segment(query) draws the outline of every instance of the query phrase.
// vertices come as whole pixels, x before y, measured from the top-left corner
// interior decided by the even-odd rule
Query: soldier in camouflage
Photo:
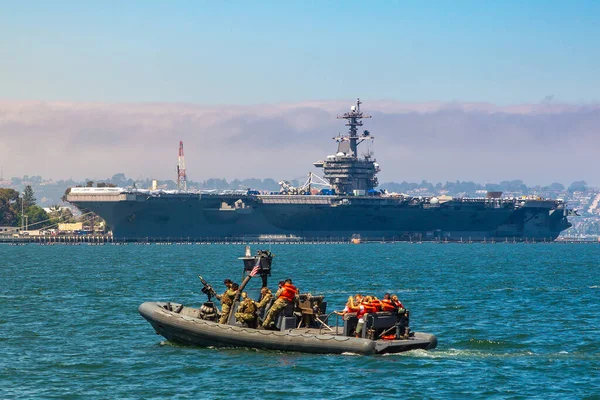
[[[276,319],[281,311],[286,308],[287,304],[292,304],[295,300],[298,294],[298,290],[292,283],[292,279],[287,279],[284,284],[277,293],[278,297],[270,309],[262,325],[263,328],[269,329],[273,328],[275,319]]]
[[[225,279],[224,283],[227,288],[225,292],[221,295],[217,295],[217,299],[221,301],[222,306],[222,310],[220,320],[219,318],[219,323],[226,324],[228,320],[230,312],[231,307],[236,294],[237,288],[237,284],[232,283],[231,279]],[[234,289],[235,284],[236,288]]]
[[[277,290],[275,295],[274,296],[275,299],[279,298],[280,295],[283,289],[283,287],[285,283],[285,281],[281,280],[283,281],[279,281],[278,286],[278,290]]]
[[[264,309],[269,302],[273,299],[273,296],[271,290],[267,287],[263,287],[260,292],[261,294],[260,300],[259,302],[255,302],[256,308],[257,308],[259,312]]]
[[[235,315],[236,320],[240,322],[245,323],[248,327],[253,328],[257,328],[257,308],[254,301],[250,298],[248,298],[247,293],[243,291],[242,296],[242,300]]]
[[[259,323],[262,323],[263,318],[264,320],[267,305],[271,303],[273,299],[273,295],[271,291],[268,287],[263,287],[260,292],[261,296],[259,302],[253,301],[257,309],[257,314],[259,318]]]

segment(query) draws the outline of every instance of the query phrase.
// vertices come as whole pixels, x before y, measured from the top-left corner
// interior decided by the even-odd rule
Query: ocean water
[[[411,329],[438,335],[438,349],[383,356],[317,355],[256,350],[188,347],[167,342],[137,313],[137,306],[145,301],[166,300],[199,306],[205,299],[197,275],[201,274],[219,290],[224,277],[240,281],[244,245],[57,246],[0,246],[0,398],[86,399],[95,398],[247,398],[276,399],[285,397],[322,399],[393,398],[499,398],[600,398],[600,245],[565,244],[402,244],[326,245],[271,245],[274,255],[272,284],[291,276],[301,291],[327,295],[329,310],[342,308],[348,295],[358,292],[382,296],[384,292],[396,293],[411,312]],[[248,293],[258,295],[258,278]]]

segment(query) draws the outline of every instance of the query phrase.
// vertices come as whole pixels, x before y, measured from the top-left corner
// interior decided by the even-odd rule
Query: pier
[[[271,244],[284,244],[288,245],[299,244],[358,244],[350,238],[334,237],[318,238],[280,237],[256,238],[247,237],[227,238],[186,238],[182,237],[174,238],[170,237],[158,238],[115,238],[111,235],[105,234],[98,234],[94,235],[77,235],[13,236],[0,236],[0,243],[12,245],[23,245],[27,244],[48,245],[131,245],[208,245],[212,244],[225,245],[239,245],[254,244],[258,245]],[[461,238],[457,240],[450,240],[438,238],[423,238],[416,236],[387,239],[383,238],[361,238],[360,244],[383,243],[391,244],[398,243],[411,243],[416,244],[425,243],[448,244],[515,244],[519,243],[528,244],[600,244],[600,240],[593,238],[578,238],[560,237],[556,240],[533,238],[488,238],[480,240],[473,240],[469,238]]]

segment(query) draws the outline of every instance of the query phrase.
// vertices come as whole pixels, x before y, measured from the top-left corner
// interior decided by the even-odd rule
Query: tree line
[[[522,180],[502,181],[498,183],[479,184],[471,181],[459,181],[433,184],[424,180],[420,183],[405,181],[401,183],[390,182],[381,184],[380,187],[386,189],[391,192],[405,192],[423,189],[430,193],[438,193],[443,190],[447,191],[454,194],[461,193],[472,195],[481,190],[491,191],[512,192],[516,192],[525,194],[542,193],[581,192],[587,191],[588,187],[586,181],[574,181],[567,189],[563,184],[555,182],[547,186],[540,185],[532,187],[527,186]]]
[[[50,213],[48,213],[41,207],[36,204],[36,200],[34,192],[31,186],[27,185],[22,194],[11,188],[0,188],[0,226],[15,227],[25,226],[25,222],[29,228],[35,230],[51,227],[55,227],[59,222],[72,222],[74,217],[70,210],[67,210],[57,205],[50,208]]]
[[[510,180],[494,183],[481,184],[470,181],[452,181],[433,183],[424,180],[420,182],[386,182],[379,185],[378,189],[385,189],[390,192],[405,193],[413,192],[418,189],[425,194],[436,195],[444,191],[450,195],[456,195],[477,196],[480,190],[509,192],[553,197],[563,193],[586,192],[589,188],[585,181],[576,181],[567,187],[560,183],[553,183],[547,186],[528,186],[521,180]],[[38,196],[38,203],[46,207],[66,201],[65,200],[64,192],[66,188],[79,186],[96,187],[135,187],[141,189],[147,189],[152,187],[152,179],[139,179],[135,180],[127,177],[122,173],[118,173],[107,179],[77,181],[69,180],[65,181],[45,182],[38,176],[25,176],[21,178],[11,178],[11,184],[17,186],[32,185]],[[187,181],[187,187],[192,190],[205,189],[223,190],[252,189],[271,192],[279,191],[280,187],[278,182],[271,178],[261,179],[254,178],[229,180],[220,178],[213,178],[201,181]],[[158,180],[159,188],[172,190],[177,188],[176,182],[172,180]],[[305,181],[304,177],[289,181],[292,186],[301,186]]]
[[[417,189],[425,189],[433,194],[443,190],[453,193],[462,193],[473,194],[479,190],[511,192],[520,192],[526,194],[536,192],[567,192],[586,191],[588,187],[586,181],[576,181],[566,188],[562,183],[555,182],[546,186],[537,185],[532,187],[528,186],[521,180],[507,180],[496,183],[481,184],[470,181],[450,181],[434,183],[424,180],[420,182],[387,182],[379,185],[379,189],[386,189],[391,192],[405,192]],[[278,182],[270,178],[261,179],[253,178],[240,180],[234,179],[230,181],[218,178],[212,178],[202,181],[187,181],[187,187],[193,189],[200,189],[233,190],[250,188],[260,190],[277,191],[281,188]],[[150,179],[135,181],[126,177],[122,172],[108,179],[97,182],[86,180],[86,186],[109,187],[129,187],[150,188],[152,183]],[[159,186],[169,189],[176,189],[176,182],[171,180],[158,180]],[[293,186],[303,185],[304,180],[296,179],[289,182]]]

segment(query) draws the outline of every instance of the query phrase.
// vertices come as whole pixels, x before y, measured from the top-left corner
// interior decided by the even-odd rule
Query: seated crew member
[[[255,302],[256,307],[258,312],[262,311],[266,306],[273,298],[273,295],[271,291],[268,287],[263,287],[260,292],[261,296],[259,302]]]
[[[248,297],[246,292],[242,292],[242,301],[235,315],[236,320],[246,324],[249,328],[257,328],[257,308],[255,303],[252,299]]]
[[[335,313],[342,316],[348,313],[355,313],[359,311],[359,305],[355,304],[354,297],[350,296],[349,296],[346,304],[344,309],[340,312],[341,311],[335,311]]]
[[[285,283],[285,281],[281,280],[283,281],[279,281],[278,286],[278,288],[274,297],[275,297],[275,299],[279,298],[280,295],[282,291],[282,289]]]
[[[394,311],[398,308],[397,307],[392,300],[391,297],[389,293],[384,293],[384,297],[381,301],[382,308],[381,306],[382,311],[390,312]]]
[[[281,289],[277,292],[279,295],[277,299],[273,304],[269,310],[265,319],[262,325],[263,328],[270,328],[276,318],[279,314],[288,304],[293,303],[298,293],[298,289],[293,285],[291,279],[286,279]]]
[[[392,297],[391,295],[391,299],[393,303],[397,309],[404,309],[404,307],[402,303],[399,300],[397,295],[393,295]]]
[[[238,288],[238,284],[232,283],[230,279],[226,279],[224,283],[228,288],[223,294],[216,297],[221,301],[222,305],[222,309],[221,316],[219,320],[219,323],[223,324],[227,323],[233,302]]]
[[[372,297],[371,304],[376,310],[375,312],[381,311],[382,307],[382,304],[380,300],[375,296],[370,296]]]

